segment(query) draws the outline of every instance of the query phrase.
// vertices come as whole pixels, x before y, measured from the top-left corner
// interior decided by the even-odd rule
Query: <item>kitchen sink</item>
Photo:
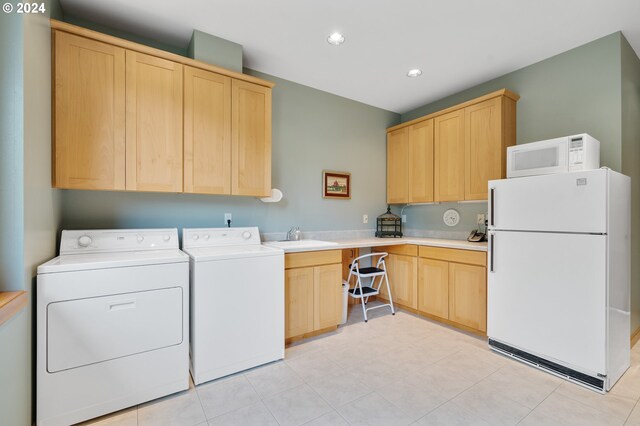
[[[326,247],[335,246],[339,244],[335,242],[324,241],[309,239],[302,239],[304,240],[292,241],[287,240],[281,241],[274,241],[266,242],[263,244],[284,249],[294,249],[292,248],[301,249],[309,248]]]

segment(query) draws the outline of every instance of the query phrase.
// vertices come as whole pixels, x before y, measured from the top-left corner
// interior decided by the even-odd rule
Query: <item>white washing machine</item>
[[[69,425],[186,389],[189,385],[188,358],[188,257],[179,250],[177,229],[62,231],[59,256],[38,267],[37,288],[37,419],[37,425]]]
[[[198,384],[284,358],[284,250],[261,245],[258,227],[245,228],[183,229],[183,249],[190,257],[191,315],[191,372],[194,382]]]

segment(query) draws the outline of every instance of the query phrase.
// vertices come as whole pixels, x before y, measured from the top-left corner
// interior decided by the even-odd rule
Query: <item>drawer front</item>
[[[342,250],[325,250],[323,251],[318,251],[294,253],[285,254],[285,269],[322,265],[338,263],[342,262]]]
[[[400,244],[402,245],[394,245],[373,247],[372,250],[378,252],[386,252],[392,254],[404,255],[409,256],[418,256],[418,245]]]
[[[445,248],[436,247],[420,246],[419,249],[419,256],[421,257],[439,260],[482,266],[486,266],[486,253],[481,251],[466,250]]]

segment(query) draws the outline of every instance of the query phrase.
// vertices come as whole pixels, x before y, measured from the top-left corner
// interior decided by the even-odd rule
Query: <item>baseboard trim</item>
[[[321,329],[311,332],[300,335],[290,337],[285,339],[285,346],[298,341],[330,332],[335,331],[338,327],[337,325]]]

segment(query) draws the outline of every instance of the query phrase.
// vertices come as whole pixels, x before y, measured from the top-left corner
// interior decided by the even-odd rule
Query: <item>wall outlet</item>
[[[230,213],[225,213],[224,216],[224,224],[226,225],[230,222],[228,221],[232,221],[232,214]]]
[[[407,215],[403,214],[401,217],[401,219],[402,223],[406,223],[407,221]]]
[[[362,222],[363,224],[367,224],[368,222],[368,214],[363,214],[362,218]]]
[[[477,217],[477,225],[482,226],[484,226],[485,222],[486,216],[485,214],[478,214]]]

